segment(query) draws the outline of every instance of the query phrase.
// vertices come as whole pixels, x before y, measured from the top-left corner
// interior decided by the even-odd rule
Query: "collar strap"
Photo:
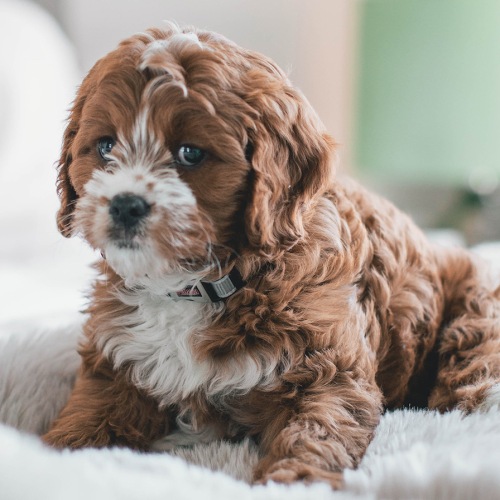
[[[213,282],[202,281],[195,285],[189,286],[179,291],[167,294],[175,301],[186,300],[200,302],[219,302],[233,295],[246,284],[238,270],[234,267],[229,274],[218,280]]]

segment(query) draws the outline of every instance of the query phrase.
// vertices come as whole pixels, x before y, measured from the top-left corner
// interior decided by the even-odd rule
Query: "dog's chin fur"
[[[124,247],[113,244],[105,246],[105,254],[107,263],[114,272],[122,278],[125,286],[130,289],[143,289],[153,294],[163,295],[181,290],[200,281],[202,277],[206,275],[208,270],[200,269],[196,272],[189,272],[182,267],[180,263],[175,262],[171,263],[161,258],[153,246],[141,242],[132,247]]]
[[[383,408],[408,404],[445,410],[456,406],[467,412],[479,407],[500,377],[500,287],[485,283],[484,274],[465,251],[434,248],[410,220],[389,203],[362,189],[350,179],[334,179],[335,145],[306,100],[271,60],[239,47],[217,34],[170,25],[131,37],[94,66],[79,89],[65,134],[58,174],[59,228],[66,237],[78,233],[105,255],[92,296],[81,353],[82,365],[72,396],[44,440],[53,446],[70,447],[123,445],[141,449],[164,449],[205,440],[251,436],[257,440],[262,458],[255,471],[255,481],[328,481],[334,488],[342,485],[342,469],[356,466],[365,451]],[[235,267],[246,283],[236,294],[218,303],[175,301],[167,294],[204,280],[217,280]],[[133,228],[120,225],[111,214],[112,200],[119,195],[134,195],[147,204],[148,211]],[[203,161],[194,166],[183,166],[179,156],[183,144],[204,150]],[[117,141],[106,159],[99,155],[97,144],[105,136]]]

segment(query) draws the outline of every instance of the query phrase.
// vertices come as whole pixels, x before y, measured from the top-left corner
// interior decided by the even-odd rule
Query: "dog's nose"
[[[119,194],[112,198],[109,207],[109,212],[115,225],[121,226],[126,229],[130,229],[137,225],[140,221],[146,217],[150,211],[150,206],[145,199],[139,196],[131,194]]]

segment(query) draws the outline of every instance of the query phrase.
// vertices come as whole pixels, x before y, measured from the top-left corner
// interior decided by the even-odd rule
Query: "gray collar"
[[[238,270],[234,267],[229,274],[213,282],[205,281],[201,281],[195,285],[189,286],[179,291],[167,294],[175,301],[185,300],[208,303],[219,302],[233,295],[246,284]]]

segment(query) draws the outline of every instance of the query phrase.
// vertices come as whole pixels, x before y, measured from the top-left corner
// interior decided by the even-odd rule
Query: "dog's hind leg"
[[[439,337],[439,364],[436,385],[430,395],[428,404],[429,408],[443,411],[454,408],[458,408],[468,412],[500,403],[500,285],[494,283],[490,276],[474,263],[470,255],[460,251],[449,253],[442,267],[442,275],[446,306],[443,324]]]

